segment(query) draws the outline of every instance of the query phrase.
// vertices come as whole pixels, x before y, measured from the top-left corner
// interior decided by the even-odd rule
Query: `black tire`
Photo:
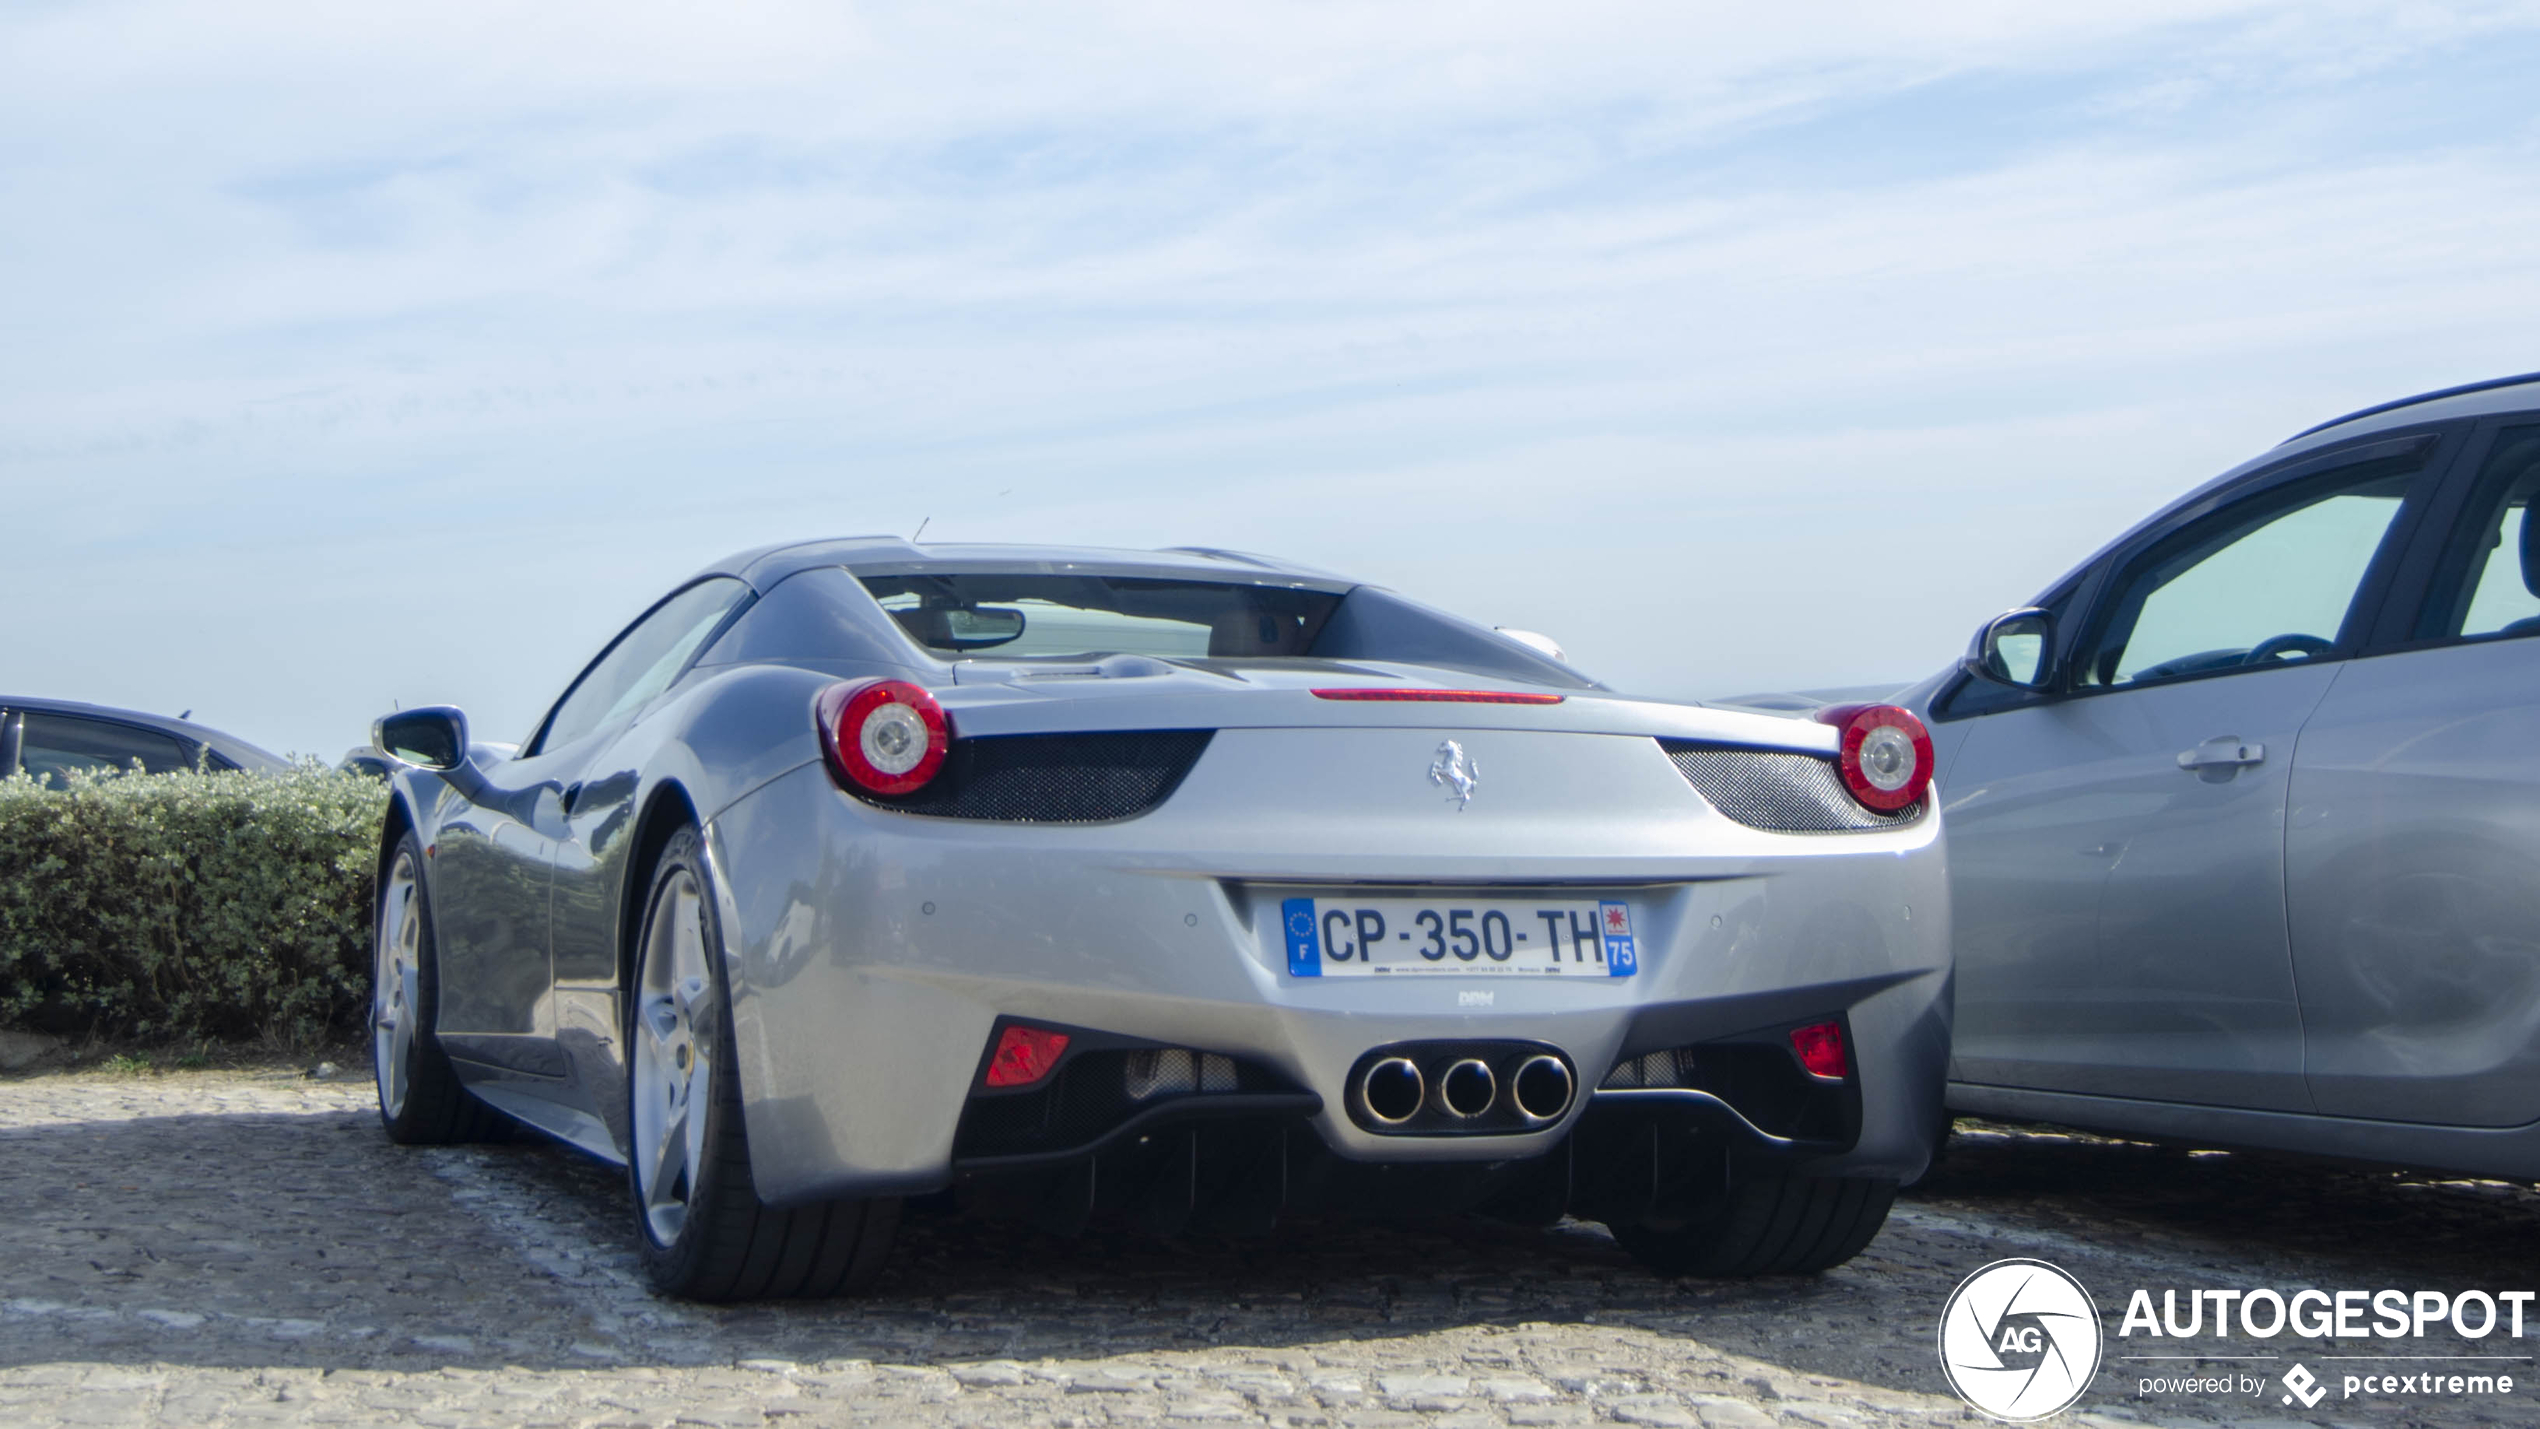
[[[1872,1240],[1883,1224],[1897,1190],[1893,1181],[1860,1178],[1784,1178],[1759,1176],[1741,1179],[1697,1215],[1678,1220],[1648,1220],[1610,1226],[1618,1243],[1646,1267],[1664,1276],[1721,1278],[1818,1273],[1848,1261]]]
[[[629,1183],[642,1258],[649,1283],[662,1294],[709,1302],[841,1295],[865,1288],[880,1273],[898,1222],[897,1199],[846,1200],[782,1209],[766,1206],[757,1195],[751,1168],[723,963],[723,941],[699,837],[692,827],[671,835],[651,871],[640,934],[629,975],[627,1007]],[[678,1224],[667,1237],[659,1233],[640,1161],[647,1155],[637,1101],[648,1094],[637,1066],[647,1007],[646,963],[665,945],[656,936],[667,910],[675,917],[683,878],[695,892],[693,909],[711,988],[682,1034],[692,1055],[703,1049],[708,1066],[702,1152],[686,1183]]]
[[[382,1127],[392,1141],[413,1146],[509,1140],[512,1123],[466,1090],[437,1041],[438,972],[436,939],[423,852],[411,829],[391,848],[375,890],[371,1046]],[[380,995],[394,957],[410,970],[402,996],[393,1003]],[[411,940],[390,929],[391,911],[411,921]],[[412,1025],[402,1042],[382,1027],[401,1019]],[[398,878],[400,867],[411,869],[411,878]],[[392,911],[392,898],[403,902]]]

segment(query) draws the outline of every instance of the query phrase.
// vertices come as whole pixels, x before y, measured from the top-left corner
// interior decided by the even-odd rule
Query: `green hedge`
[[[373,863],[388,792],[383,781],[311,766],[281,776],[217,773],[75,777],[68,788],[50,788],[22,776],[0,782],[0,1027],[68,1035],[165,1041],[256,1040],[299,1047],[359,1033],[367,1010]]]

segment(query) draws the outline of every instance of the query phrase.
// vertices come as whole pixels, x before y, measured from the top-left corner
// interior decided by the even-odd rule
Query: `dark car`
[[[70,771],[130,770],[136,762],[145,773],[187,772],[199,766],[215,771],[283,772],[292,766],[281,757],[229,734],[176,718],[60,700],[0,697],[0,775],[22,773],[60,787]]]

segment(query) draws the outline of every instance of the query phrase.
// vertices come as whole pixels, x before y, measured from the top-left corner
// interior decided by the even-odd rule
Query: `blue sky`
[[[1953,658],[1970,631],[2168,497],[2313,421],[2393,395],[2540,366],[2540,115],[2529,99],[2540,21],[2536,6],[2205,3],[1744,6],[1363,3],[440,7],[184,6],[103,2],[0,10],[0,499],[9,513],[0,689],[180,710],[277,748],[335,755],[390,703],[457,702],[494,736],[524,731],[575,665],[657,592],[727,550],[790,537],[917,529],[945,539],[1226,545],[1280,552],[1563,640],[1582,666],[1624,687],[1677,696],[1915,677]]]

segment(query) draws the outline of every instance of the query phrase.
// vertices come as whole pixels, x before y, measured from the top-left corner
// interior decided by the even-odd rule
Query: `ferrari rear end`
[[[1910,713],[1876,705],[1799,721],[1370,659],[1173,660],[1112,656],[1071,663],[965,660],[945,679],[829,677],[808,702],[823,756],[761,784],[707,820],[755,1185],[770,1205],[942,1192],[1066,1229],[1102,1212],[1134,1215],[1163,1230],[1259,1230],[1284,1213],[1492,1214],[1602,1220],[1642,1259],[1668,1273],[1809,1272],[1842,1262],[1876,1233],[1896,1183],[1920,1173],[1940,1122],[1948,1020],[1948,903],[1928,741]],[[999,638],[995,612],[946,621],[929,643]]]

